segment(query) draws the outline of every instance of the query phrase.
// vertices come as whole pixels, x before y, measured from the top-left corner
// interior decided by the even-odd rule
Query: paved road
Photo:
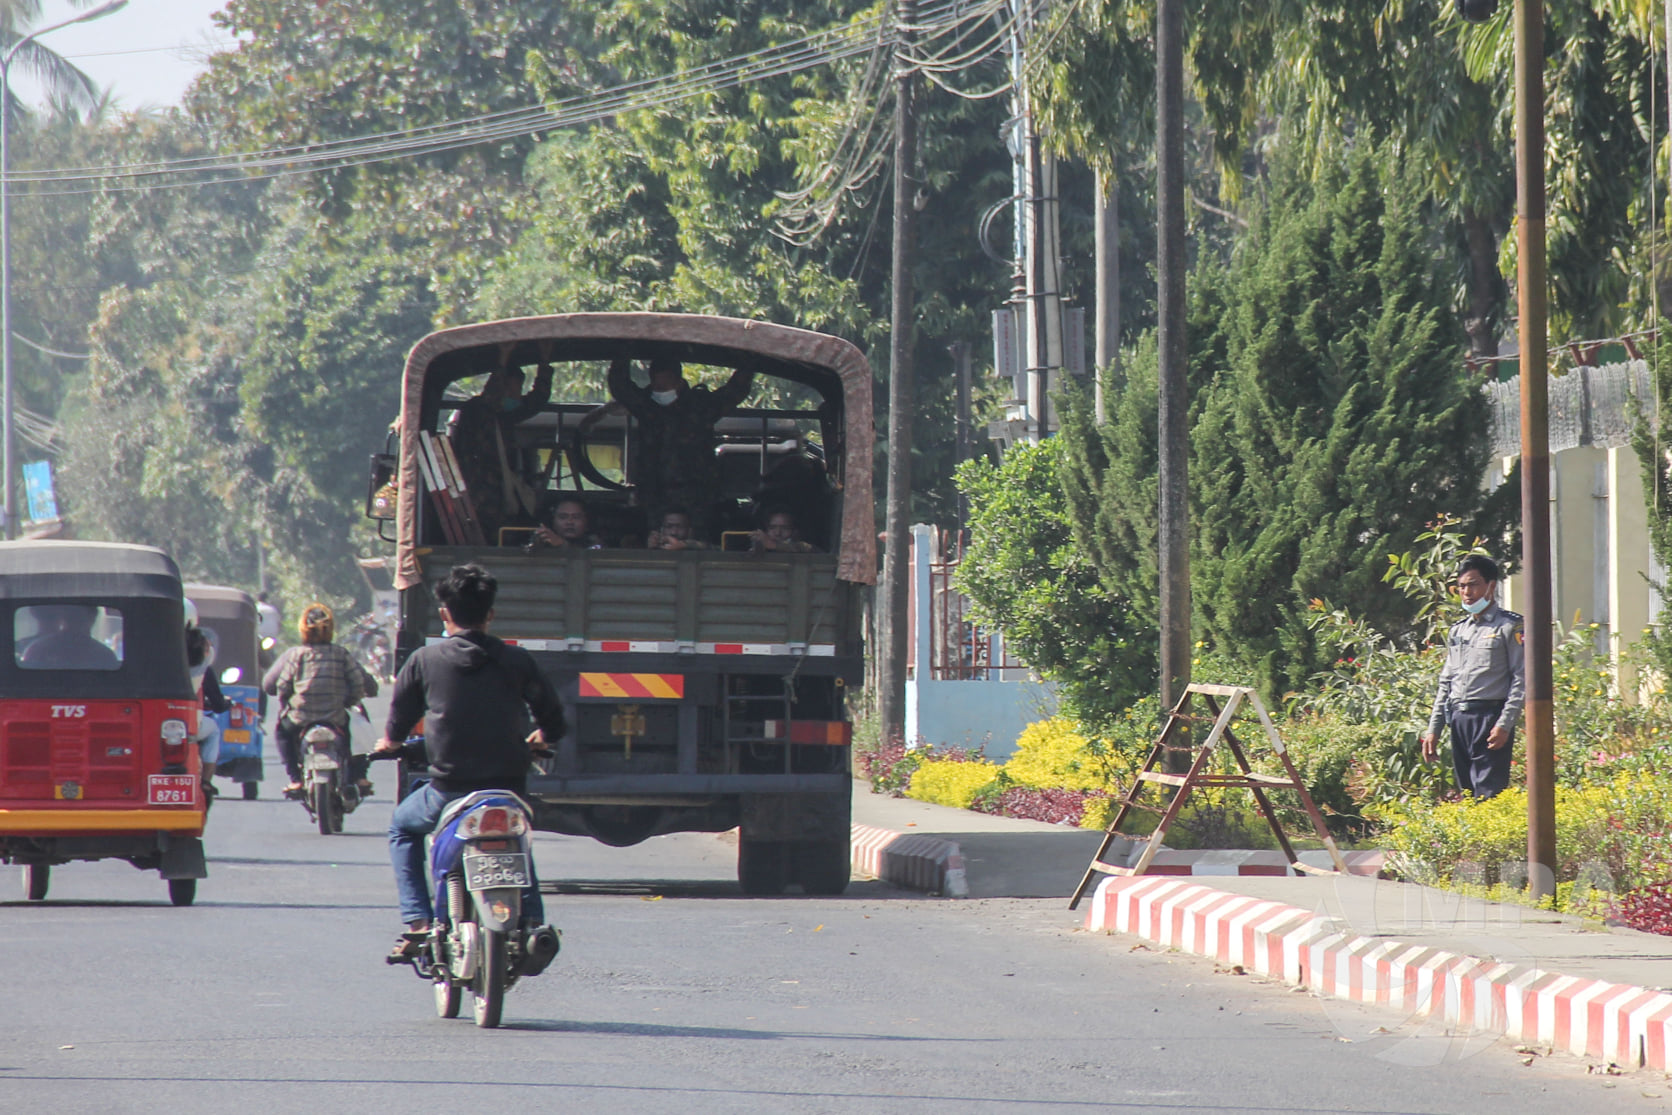
[[[668,836],[625,851],[548,835],[537,842],[542,876],[563,880],[549,906],[565,932],[565,952],[548,973],[511,993],[500,1032],[434,1019],[426,986],[380,961],[396,927],[383,834],[391,803],[377,799],[349,818],[344,836],[317,836],[299,804],[222,800],[210,819],[210,871],[193,909],[170,908],[162,882],[120,863],[60,867],[47,903],[15,902],[17,869],[0,869],[4,983],[0,992],[0,1111],[214,1113],[395,1112],[508,1103],[532,1111],[932,1113],[949,1112],[1572,1112],[1661,1109],[1646,1078],[1585,1079],[1577,1062],[1541,1059],[1524,1069],[1508,1048],[1409,1035],[1345,1042],[1372,1029],[1304,996],[1083,932],[1059,900],[992,899],[950,903],[860,881],[841,899],[744,899],[735,887],[733,849],[717,836]]]

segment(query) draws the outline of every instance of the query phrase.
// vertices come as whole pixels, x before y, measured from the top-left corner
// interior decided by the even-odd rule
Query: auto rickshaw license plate
[[[527,855],[522,853],[486,854],[465,855],[463,859],[467,888],[473,890],[498,887],[525,887],[529,885],[530,877]]]
[[[151,805],[191,805],[196,803],[197,777],[189,774],[151,774],[148,779],[148,791],[147,802]]]
[[[251,742],[251,732],[246,729],[228,729],[221,735],[224,743],[246,744]]]

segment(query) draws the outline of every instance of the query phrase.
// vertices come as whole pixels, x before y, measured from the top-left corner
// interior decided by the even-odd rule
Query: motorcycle
[[[391,958],[390,963],[411,963],[420,978],[432,983],[436,1013],[443,1018],[457,1018],[467,986],[472,993],[474,1021],[479,1028],[499,1027],[505,992],[521,979],[542,973],[560,951],[561,935],[551,926],[522,926],[523,892],[533,879],[530,834],[533,828],[530,808],[516,793],[484,789],[449,803],[430,839],[428,864],[438,914],[422,940],[420,955],[405,961]],[[403,753],[374,754],[373,759],[396,758]]]
[[[368,613],[357,620],[352,629],[353,651],[361,665],[380,682],[390,681],[393,676],[393,654],[387,627],[379,619],[375,613]]]
[[[323,836],[343,832],[343,817],[357,808],[363,798],[354,771],[347,731],[326,723],[313,723],[301,729],[301,753],[303,773],[301,800]]]

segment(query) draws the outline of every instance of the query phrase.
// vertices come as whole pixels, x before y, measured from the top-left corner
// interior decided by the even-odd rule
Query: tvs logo
[[[52,719],[80,719],[87,717],[87,705],[52,705]]]

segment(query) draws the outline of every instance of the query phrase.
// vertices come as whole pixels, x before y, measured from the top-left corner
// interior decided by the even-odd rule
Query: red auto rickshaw
[[[200,704],[187,664],[181,577],[173,559],[156,548],[123,544],[39,541],[0,543],[0,860],[23,865],[26,898],[45,899],[52,866],[78,860],[120,859],[163,875],[173,905],[190,905],[206,868],[201,838],[206,810],[195,737]]]

